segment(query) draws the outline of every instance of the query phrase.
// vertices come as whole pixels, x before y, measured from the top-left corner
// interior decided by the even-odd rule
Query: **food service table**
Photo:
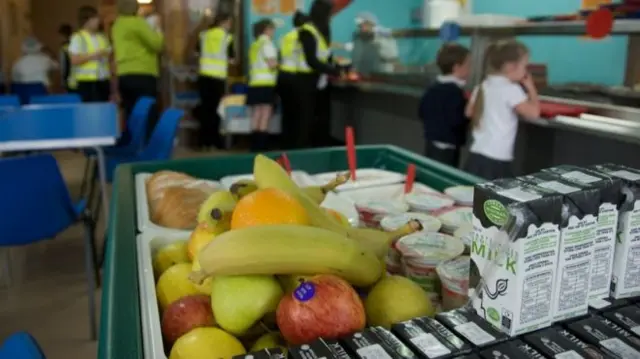
[[[141,310],[138,298],[139,288],[137,269],[136,227],[135,174],[143,172],[154,172],[160,170],[169,170],[185,172],[195,177],[209,179],[218,179],[227,175],[251,173],[253,165],[253,154],[128,164],[118,167],[115,174],[105,262],[98,355],[98,359],[126,359],[143,358],[143,347],[141,323]],[[456,185],[467,185],[479,182],[480,179],[453,168],[441,164],[395,146],[358,146],[356,151],[359,168],[379,168],[404,173],[409,163],[416,164],[416,180],[439,190]],[[293,168],[313,173],[343,170],[348,168],[346,154],[343,147],[291,151],[287,153]],[[270,152],[271,157],[279,156],[281,152]]]

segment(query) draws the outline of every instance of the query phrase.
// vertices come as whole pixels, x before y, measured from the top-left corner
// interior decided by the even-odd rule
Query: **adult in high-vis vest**
[[[200,96],[200,110],[197,116],[200,124],[200,146],[206,150],[213,146],[220,148],[224,147],[220,133],[220,117],[217,110],[221,100],[226,91],[226,82],[228,75],[228,66],[234,57],[233,38],[231,33],[233,18],[231,13],[223,11],[217,14],[213,22],[213,26],[200,34],[200,42],[199,47],[200,51],[199,68],[198,88]]]
[[[326,87],[327,75],[339,76],[341,71],[330,63],[330,29],[329,24],[332,12],[332,2],[325,0],[315,0],[311,7],[309,15],[310,21],[301,26],[298,32],[298,41],[302,49],[297,66],[295,78],[294,91],[297,97],[297,119],[294,123],[296,127],[296,147],[303,148],[325,145],[324,141],[330,132],[330,124],[328,118],[320,118],[316,116],[316,107],[320,88]]]
[[[266,150],[268,146],[268,125],[273,113],[273,108],[275,100],[275,89],[277,81],[278,53],[273,41],[273,37],[275,32],[275,25],[271,20],[263,19],[254,24],[253,29],[253,33],[255,40],[249,48],[249,86],[246,103],[251,109],[251,148],[252,152],[257,152]]]
[[[280,65],[278,75],[277,91],[280,98],[281,116],[281,140],[283,148],[294,148],[296,135],[295,131],[295,122],[298,111],[297,106],[297,101],[294,88],[295,75],[302,50],[298,40],[298,31],[301,26],[309,20],[305,13],[298,11],[293,15],[293,29],[283,36],[280,41]]]
[[[100,25],[100,21],[97,10],[93,7],[89,6],[84,6],[79,9],[79,20],[80,30],[72,35],[69,47],[69,51],[72,68],[72,72],[70,76],[77,84],[77,92],[85,102],[109,102],[112,92],[110,81],[111,75],[110,60],[111,48],[107,37],[99,31]]]
[[[62,83],[64,87],[67,92],[75,92],[76,86],[75,81],[70,80],[71,67],[69,51],[69,47],[70,41],[73,31],[71,25],[67,24],[62,24],[59,28],[58,33],[61,37],[62,41],[61,47],[59,53],[59,59],[60,71]]]
[[[164,37],[160,29],[150,26],[144,17],[138,15],[138,3],[133,1],[119,1],[118,6],[118,15],[111,29],[112,39],[114,50],[114,57],[118,79],[118,88],[122,107],[127,117],[129,117],[137,101],[142,97],[158,98],[159,57],[164,47]],[[146,134],[149,139],[159,118],[156,105],[150,112],[147,122]],[[126,130],[120,140],[124,144],[130,140],[130,135]]]

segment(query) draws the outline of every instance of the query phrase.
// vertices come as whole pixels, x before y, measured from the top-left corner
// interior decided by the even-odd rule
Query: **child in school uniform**
[[[515,142],[517,133],[519,116],[528,119],[534,119],[540,117],[540,104],[537,90],[527,68],[529,61],[529,51],[525,45],[515,40],[501,40],[490,45],[487,49],[485,56],[485,70],[487,74],[481,84],[475,89],[466,111],[467,115],[471,117],[473,132],[473,141],[470,151],[470,155],[465,166],[465,171],[489,180],[511,176]]]
[[[246,103],[251,109],[251,126],[252,130],[251,139],[251,152],[257,152],[266,150],[268,145],[268,125],[273,113],[273,109],[275,100],[275,88],[277,80],[278,55],[277,50],[273,42],[273,38],[275,31],[275,25],[270,19],[263,19],[254,24],[253,29],[255,40],[249,50],[250,73],[249,86]]]
[[[460,149],[466,142],[469,120],[465,114],[467,102],[464,90],[465,83],[470,71],[470,53],[467,48],[458,44],[453,43],[443,45],[438,52],[436,61],[441,73],[436,82],[427,89],[421,99],[419,107],[419,116],[422,120],[424,125],[425,149],[425,155],[430,158],[453,167],[458,167],[460,159]]]

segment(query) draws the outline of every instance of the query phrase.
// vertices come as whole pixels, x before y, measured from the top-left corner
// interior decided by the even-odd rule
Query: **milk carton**
[[[543,170],[543,172],[551,173],[583,189],[590,188],[595,188],[599,190],[600,204],[598,211],[598,221],[593,251],[593,256],[589,289],[589,300],[596,306],[600,299],[606,299],[609,295],[609,290],[613,268],[618,218],[618,206],[622,200],[621,185],[621,180],[589,169],[568,165],[563,165]]]
[[[619,178],[623,181],[622,193],[625,197],[624,203],[619,208],[620,213],[618,224],[617,240],[615,251],[610,293],[613,298],[626,298],[640,295],[640,171],[620,165],[607,164],[594,166],[592,168],[609,175]]]
[[[559,321],[587,314],[588,310],[589,288],[594,245],[597,227],[597,217],[600,204],[600,191],[596,188],[581,188],[550,173],[541,172],[521,177],[520,179],[543,189],[550,190],[563,196],[562,218],[557,275],[552,305],[553,321]]]
[[[471,248],[470,295],[474,307],[479,315],[496,327],[510,335],[517,335],[548,326],[552,323],[552,306],[560,237],[561,212],[563,200],[562,196],[516,179],[502,179],[474,186],[473,222],[474,232]]]

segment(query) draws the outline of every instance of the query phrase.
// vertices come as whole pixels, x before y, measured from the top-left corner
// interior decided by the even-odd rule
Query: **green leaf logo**
[[[495,224],[495,225],[500,226],[504,225],[507,221],[508,215],[507,211],[504,205],[500,202],[496,200],[491,199],[484,202],[483,207],[484,212],[488,220]]]
[[[498,312],[495,308],[490,307],[488,308],[487,309],[487,314],[491,320],[495,322],[499,322],[500,318],[500,316]]]

